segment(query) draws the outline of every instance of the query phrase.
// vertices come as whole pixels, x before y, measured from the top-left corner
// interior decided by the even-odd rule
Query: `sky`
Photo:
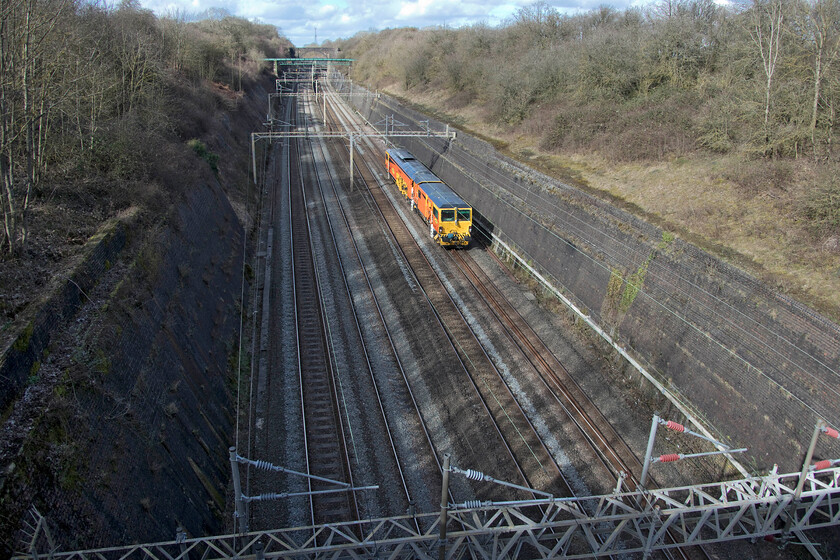
[[[361,31],[378,31],[386,28],[444,26],[455,28],[478,23],[494,26],[501,24],[520,9],[537,0],[141,0],[141,5],[161,16],[180,14],[199,14],[213,8],[220,8],[235,16],[276,26],[298,48],[316,42],[350,37]],[[572,13],[594,8],[606,3],[620,11],[640,0],[616,0],[610,3],[599,0],[548,0],[547,3],[562,13]]]

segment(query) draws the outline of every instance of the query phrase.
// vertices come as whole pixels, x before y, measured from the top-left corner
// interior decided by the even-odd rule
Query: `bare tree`
[[[0,204],[3,214],[3,234],[8,252],[13,253],[27,241],[27,217],[33,190],[38,182],[43,165],[44,146],[48,131],[48,118],[54,102],[48,92],[57,73],[55,46],[52,42],[55,30],[71,0],[38,1],[34,0],[17,0],[3,5],[0,26],[0,178],[2,185],[0,192]]]
[[[764,121],[765,144],[769,142],[769,126],[771,95],[773,79],[778,64],[781,47],[782,28],[784,19],[783,5],[781,0],[754,0],[750,15],[750,25],[749,29],[750,35],[760,54],[766,79],[765,88]]]
[[[676,16],[680,8],[685,2],[685,0],[661,0],[661,1],[653,5],[652,8],[653,13],[659,16],[667,19]]]
[[[187,15],[185,10],[176,9],[171,11],[163,18],[159,20],[163,31],[163,42],[169,51],[170,61],[170,66],[175,70],[181,70],[184,64],[185,52],[185,44],[187,40]]]
[[[823,80],[840,54],[840,0],[804,0],[798,4],[792,24],[795,35],[804,43],[813,63],[813,94],[809,129],[815,157],[817,156],[816,130],[821,101]]]
[[[541,43],[545,43],[551,36],[559,23],[560,16],[556,9],[545,2],[541,0],[521,8],[512,16],[512,21],[514,25],[522,29],[524,38],[531,41],[535,40]]]

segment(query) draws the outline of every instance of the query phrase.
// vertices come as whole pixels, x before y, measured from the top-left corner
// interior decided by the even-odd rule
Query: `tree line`
[[[257,24],[223,14],[200,21],[187,21],[186,14],[178,13],[159,18],[139,6],[138,0],[125,0],[115,7],[83,0],[4,0],[0,5],[0,203],[3,222],[0,231],[3,258],[14,257],[25,245],[29,236],[28,215],[34,201],[51,180],[81,180],[97,174],[119,179],[136,172],[144,165],[143,139],[166,131],[174,117],[168,109],[166,95],[174,84],[220,81],[240,89],[243,73],[252,75],[263,65],[262,58],[283,56],[291,45],[273,26]]]

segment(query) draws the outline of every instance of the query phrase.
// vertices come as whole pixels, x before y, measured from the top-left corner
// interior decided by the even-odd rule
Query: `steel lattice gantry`
[[[803,531],[840,524],[840,467],[807,473],[800,500],[794,500],[800,474],[775,474],[710,484],[625,493],[620,485],[612,495],[504,504],[483,503],[481,507],[466,508],[454,503],[449,513],[446,558],[590,558],[622,553],[647,553],[659,550],[742,539],[796,535],[804,539]],[[337,557],[348,558],[438,558],[438,513],[418,515],[193,539],[179,538],[171,542],[52,554],[54,559],[192,559]],[[17,558],[36,558],[34,550]]]

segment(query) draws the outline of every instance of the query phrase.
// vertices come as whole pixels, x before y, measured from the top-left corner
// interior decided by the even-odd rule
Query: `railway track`
[[[479,295],[493,311],[508,336],[527,358],[539,375],[544,384],[596,454],[603,465],[616,479],[625,474],[631,485],[636,485],[637,476],[641,471],[641,463],[603,415],[580,388],[563,365],[546,346],[526,321],[471,259],[458,251],[449,251],[453,259]],[[694,558],[708,558],[706,551],[698,546],[691,549],[664,553],[665,557]],[[368,167],[367,172],[363,167],[360,171],[368,186],[378,184],[370,172],[372,149],[362,158]],[[390,205],[393,201],[382,192],[381,188],[374,186],[371,193],[381,210],[383,204]],[[384,162],[376,162],[372,165],[384,168]],[[421,270],[431,269],[431,264],[427,262]],[[431,305],[437,309],[430,295]],[[416,275],[417,268],[411,263]],[[508,389],[511,399],[516,400]],[[435,278],[440,284],[440,280],[435,274]],[[457,308],[450,298],[450,302]]]
[[[304,442],[308,473],[318,477],[353,484],[337,393],[334,380],[316,268],[313,257],[306,197],[303,183],[305,178],[301,165],[300,140],[290,145],[290,159],[298,164],[292,166],[289,218],[291,223],[294,297],[302,414],[305,436]],[[312,523],[326,523],[358,518],[358,507],[352,492],[328,492],[336,490],[336,486],[322,480],[309,478],[309,485],[312,496],[310,502]]]
[[[366,275],[348,219],[341,204],[328,202],[328,190],[332,201],[340,201],[340,194],[336,185],[337,181],[330,171],[330,165],[322,165],[327,171],[323,173],[314,173],[314,188],[310,190],[317,197],[324,212],[328,242],[331,246],[343,288],[343,294],[347,299],[352,317],[348,327],[353,331],[355,347],[361,351],[370,388],[374,394],[378,415],[377,420],[381,420],[381,433],[385,433],[389,454],[388,460],[393,459],[393,467],[397,473],[403,496],[403,509],[406,510],[414,503],[391,430],[365,338],[348,281],[343,258],[339,249],[335,228],[343,228],[344,237],[350,241],[362,273]],[[309,140],[308,144],[311,152],[317,162],[328,162],[330,158],[323,141]],[[337,224],[333,223],[330,210],[337,212],[339,219]],[[312,103],[307,99],[308,114],[313,116]],[[313,128],[316,133],[320,127],[311,125],[307,118],[307,129]],[[369,295],[375,300],[372,288]],[[390,489],[381,489],[382,493]],[[386,459],[380,456],[380,461]]]
[[[463,252],[454,251],[450,254],[476,291],[492,310],[511,340],[522,352],[538,373],[545,386],[554,396],[558,404],[572,421],[603,463],[612,473],[616,480],[623,473],[627,475],[628,482],[635,485],[643,465],[601,412],[579,387],[568,371],[510,302],[503,295],[473,259]]]
[[[508,334],[536,369],[564,411],[578,428],[584,438],[597,454],[601,462],[616,479],[624,471],[630,484],[637,487],[637,477],[641,470],[641,462],[602,414],[580,388],[563,365],[547,348],[539,337],[472,259],[454,251],[452,258],[459,263],[458,267],[491,308]],[[703,546],[697,546],[663,551],[665,558],[698,559],[709,559],[709,554]],[[403,116],[406,122],[413,121],[409,116]],[[506,266],[500,262],[500,266],[509,274]],[[428,139],[420,142],[434,142],[434,139]]]
[[[371,171],[379,163],[369,161],[372,150],[366,150],[356,170],[366,185],[374,203],[371,207],[389,228],[427,301],[429,310],[445,333],[458,362],[450,366],[462,368],[481,401],[508,453],[514,460],[515,472],[506,475],[506,480],[521,480],[531,487],[565,496],[573,495],[570,485],[516,400],[493,363],[426,257]]]
[[[492,310],[510,338],[531,363],[562,408],[597,454],[603,465],[609,469],[615,479],[624,471],[630,484],[635,484],[642,468],[640,461],[600,411],[581,389],[564,366],[554,355],[509,301],[500,292],[468,254],[457,251],[448,251],[457,266],[480,296]],[[410,117],[402,115],[403,120],[410,122]]]
[[[473,259],[459,251],[451,251],[451,255],[475,289],[488,304],[512,340],[519,348],[538,372],[544,384],[555,397],[559,405],[577,427],[581,434],[617,481],[620,476],[626,476],[625,482],[633,488],[638,488],[638,478],[643,465],[601,412],[579,387],[563,364],[553,354],[516,309],[504,296]],[[677,557],[683,559],[707,559],[709,554],[701,547],[692,547],[688,549],[676,549],[672,551],[663,551],[663,555],[669,558]],[[650,483],[655,486],[655,480],[650,476]]]
[[[335,266],[325,258],[322,243],[332,244],[339,270],[334,277],[340,277],[349,302],[358,297],[358,283],[351,289],[347,282],[348,272],[344,270],[343,257],[350,256],[351,268],[364,275],[371,300],[374,304],[397,363],[400,359],[387,327],[390,320],[381,308],[356,242],[356,236],[360,239],[358,215],[348,218],[341,198],[363,197],[370,206],[365,219],[386,225],[393,236],[405,225],[394,206],[392,218],[375,213],[393,203],[373,176],[381,172],[382,163],[374,160],[377,150],[360,142],[356,157],[357,193],[340,192],[341,177],[328,177],[335,169],[324,173],[322,163],[330,158],[325,149],[342,156],[343,162],[335,167],[347,166],[348,152],[341,143],[310,139],[286,143],[290,161],[295,163],[287,190],[292,204],[277,207],[277,213],[287,214],[292,227],[296,324],[300,326],[297,338],[301,410],[306,428],[306,452],[309,473],[352,484],[357,453],[343,438],[353,427],[342,424],[342,408],[347,406],[333,376],[334,359],[331,355],[329,325],[324,315],[324,307],[333,306],[337,292],[334,278],[327,305],[319,285],[318,270],[325,277],[324,266]],[[450,350],[470,376],[473,389],[481,398],[486,416],[494,418],[496,431],[502,442],[514,441],[506,451],[517,465],[514,470],[499,472],[490,467],[484,471],[502,480],[524,483],[559,496],[572,494],[559,468],[550,488],[540,481],[540,477],[548,478],[553,467],[557,466],[513,396],[504,385],[503,378],[494,367],[480,371],[482,358],[492,364],[483,347],[469,331],[469,324],[459,310],[416,242],[413,238],[399,240],[403,248],[399,253],[411,269],[412,281],[420,288],[428,308],[426,315],[435,317],[450,343]],[[538,342],[531,339],[524,322],[494,288],[471,261],[469,253],[454,254],[457,267],[473,278],[475,289],[495,312],[511,340],[519,339],[517,344],[525,355],[530,353],[534,369],[543,369],[545,386],[562,386],[564,381],[545,375],[546,370],[557,369],[548,356],[537,357],[540,353]],[[355,307],[350,307],[353,317],[341,326],[341,330],[356,329],[359,342],[358,351],[364,355],[371,391],[376,394],[376,405],[382,418],[390,449],[386,452],[393,455],[407,503],[411,502],[410,483],[406,481],[386,409],[389,405],[381,398]],[[310,501],[312,523],[320,523],[366,517],[364,502],[356,503],[351,491],[332,494],[315,494]],[[405,403],[409,402],[422,428],[427,446],[439,472],[442,453],[427,430],[423,417],[426,412],[416,401],[408,378],[416,375],[406,372],[401,362],[398,368],[406,396],[400,399]],[[329,223],[329,237],[321,233],[318,240],[312,237],[317,221],[324,222],[317,207],[322,207]],[[475,491],[476,497],[498,500],[498,487],[493,495],[474,484],[465,482]],[[621,468],[621,458],[610,458],[604,453],[604,463],[612,465],[611,471],[624,470],[632,472],[632,468]],[[601,421],[585,412],[578,412],[580,425],[596,425]],[[430,251],[431,259],[448,259],[446,251]],[[315,480],[310,487],[314,493],[330,488]],[[508,493],[506,499],[533,498],[526,493]],[[450,305],[456,314],[439,312],[446,305]],[[565,397],[570,402],[578,400],[573,390]],[[358,179],[360,175],[371,191],[364,189]],[[458,466],[482,468],[486,465],[462,464]],[[456,454],[469,460],[480,455]],[[346,247],[347,239],[352,240],[352,253]],[[531,429],[533,436],[523,436],[523,430]],[[307,161],[312,161],[311,169],[304,170]],[[543,464],[538,457],[541,454],[547,457]],[[469,337],[474,339],[475,347],[470,346]],[[610,439],[602,434],[602,444]],[[316,257],[313,243],[318,244]],[[397,485],[391,484],[387,487],[393,490]],[[491,383],[494,374],[499,379]],[[311,391],[318,385],[322,390]],[[336,237],[341,239],[342,251]],[[493,445],[494,451],[503,447]],[[598,440],[594,435],[588,441]],[[383,445],[378,452],[386,451]],[[450,493],[450,503],[455,501]]]

